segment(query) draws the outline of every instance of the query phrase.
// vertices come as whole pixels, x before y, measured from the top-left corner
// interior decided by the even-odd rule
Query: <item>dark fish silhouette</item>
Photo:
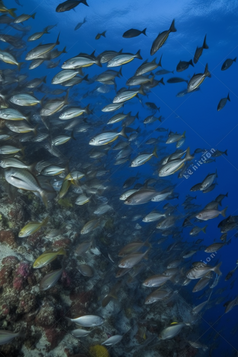
[[[122,36],[122,37],[127,38],[131,38],[136,37],[143,33],[146,37],[147,36],[146,33],[146,27],[145,29],[141,31],[136,29],[131,29],[125,32],[124,33]]]

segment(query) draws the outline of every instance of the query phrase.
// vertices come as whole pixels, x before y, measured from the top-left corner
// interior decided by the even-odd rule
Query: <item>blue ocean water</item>
[[[143,61],[136,58],[131,62],[122,66],[122,78],[116,78],[117,90],[121,89],[144,60],[161,59],[163,68],[175,72],[154,77],[159,80],[163,77],[164,83],[151,89],[145,97],[140,95],[125,103],[123,112],[139,113],[139,118],[130,126],[138,131],[138,137],[131,144],[132,153],[129,162],[114,167],[115,151],[110,150],[100,161],[110,173],[103,182],[112,187],[107,196],[114,204],[124,191],[122,185],[127,178],[137,175],[137,182],[143,184],[146,179],[151,178],[158,180],[158,169],[162,159],[176,150],[175,144],[164,144],[169,132],[185,133],[186,139],[181,149],[186,150],[189,146],[192,154],[197,148],[206,149],[208,153],[218,150],[223,151],[227,150],[227,154],[216,158],[214,162],[204,164],[198,161],[202,154],[198,154],[189,168],[182,177],[178,179],[178,173],[165,178],[167,184],[174,185],[178,198],[158,204],[150,203],[139,206],[125,206],[122,202],[116,203],[116,211],[123,216],[140,215],[144,216],[156,208],[162,209],[166,202],[177,206],[177,212],[180,218],[176,224],[177,229],[181,231],[180,240],[185,246],[199,238],[204,239],[200,246],[206,247],[215,242],[220,242],[221,234],[217,224],[225,218],[220,215],[216,218],[198,225],[202,227],[208,223],[206,234],[200,232],[198,237],[192,237],[188,234],[192,227],[181,227],[186,214],[182,205],[187,195],[197,196],[193,203],[199,205],[198,211],[220,194],[227,194],[218,210],[222,210],[228,205],[226,216],[237,216],[237,181],[238,177],[237,144],[238,127],[237,122],[237,86],[238,70],[236,61],[228,70],[221,71],[222,65],[227,58],[234,59],[238,53],[237,37],[238,33],[237,20],[237,1],[178,1],[170,0],[165,2],[124,0],[120,1],[100,1],[88,0],[88,7],[82,4],[67,12],[57,13],[55,10],[60,1],[34,1],[20,0],[21,7],[12,0],[4,2],[8,8],[17,8],[17,15],[36,13],[35,19],[30,19],[24,26],[32,26],[25,38],[49,25],[58,24],[37,43],[54,43],[60,32],[60,44],[57,48],[62,50],[66,46],[66,52],[59,57],[61,65],[49,70],[44,64],[30,72],[27,65],[22,66],[21,73],[28,75],[28,80],[47,75],[47,86],[52,89],[63,87],[51,85],[51,80],[61,69],[62,63],[81,52],[90,54],[95,50],[95,57],[107,50],[119,51],[123,48],[123,53],[135,53],[140,50]],[[203,261],[214,266],[222,261],[222,275],[212,295],[209,307],[202,315],[196,335],[196,340],[208,346],[208,351],[199,351],[199,356],[238,356],[237,330],[237,306],[226,314],[223,304],[236,298],[238,293],[237,271],[231,280],[225,282],[225,277],[236,265],[238,243],[235,230],[230,230],[226,241],[232,240],[213,256],[198,249],[191,262]],[[84,82],[70,89],[69,95],[83,107],[90,104],[94,111],[87,122],[96,126],[82,138],[77,134],[75,142],[71,141],[67,150],[75,164],[81,160],[85,162],[86,158],[80,156],[80,139],[86,145],[92,137],[104,131],[111,130],[120,131],[122,123],[118,123],[109,128],[106,123],[114,113],[102,113],[101,109],[112,101],[116,93],[113,85],[108,93],[89,94],[100,85],[93,79],[108,68],[103,63],[102,68],[96,65],[83,69],[84,73],[93,81],[89,83]],[[187,88],[187,82],[167,83],[168,78],[179,77],[189,81],[194,74],[203,73],[207,63],[212,78],[206,78],[199,90],[180,97],[175,96],[181,91]],[[130,168],[130,161],[142,152],[152,153],[155,145],[146,145],[145,142],[152,137],[159,138],[157,146],[158,159],[154,157],[144,165],[137,168]],[[210,193],[190,192],[191,187],[200,182],[209,174],[217,171],[216,186]],[[168,30],[174,18],[177,32],[172,32],[163,46],[151,57],[150,50],[153,41],[160,32]],[[208,47],[203,52],[197,63],[180,73],[176,72],[176,67],[179,61],[189,61],[193,59],[196,48],[202,46],[205,34]],[[143,125],[143,120],[153,113],[144,103],[153,101],[160,110],[155,116],[162,115],[162,124],[158,121],[147,125]],[[197,299],[198,293],[192,293],[192,286],[181,288],[181,293],[194,307],[207,299],[207,294],[202,300]],[[121,37],[123,33],[131,28],[142,30],[147,27],[146,36],[142,35],[130,39]],[[36,42],[27,43],[27,49],[17,57],[22,63],[27,52],[36,46]],[[1,24],[1,33],[16,35],[16,29]],[[221,111],[216,111],[220,99],[227,97],[229,92],[230,99]],[[164,251],[177,239],[170,237],[161,245]],[[73,30],[86,16],[86,22],[77,31]],[[96,40],[94,36],[106,30],[106,36]],[[140,220],[141,230],[147,232],[148,225]],[[158,237],[156,232],[152,239],[155,245]],[[167,132],[156,131],[157,128],[166,128]],[[156,252],[149,259],[156,260]],[[222,297],[224,299],[217,305],[217,300]],[[1,63],[2,69],[10,67]],[[7,48],[1,41],[1,49]],[[43,98],[44,92],[38,95]],[[234,281],[232,289],[230,282]],[[159,66],[154,72],[161,69]]]

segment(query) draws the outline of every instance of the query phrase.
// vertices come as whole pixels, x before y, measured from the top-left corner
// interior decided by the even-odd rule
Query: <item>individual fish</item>
[[[174,83],[187,82],[188,84],[188,80],[182,79],[184,78],[177,77],[173,77],[169,79],[168,78],[167,83]]]
[[[112,103],[105,106],[102,110],[104,112],[108,112],[115,111],[121,108],[124,104],[124,102],[120,102],[122,103]]]
[[[25,93],[20,93],[22,94],[17,94],[10,97],[10,102],[16,105],[21,106],[33,106],[41,103],[41,100],[39,100],[33,96]]]
[[[9,343],[15,338],[23,336],[20,332],[14,333],[10,331],[4,330],[0,330],[0,345],[8,344]],[[0,6],[0,10],[1,12],[1,8]]]
[[[213,267],[207,265],[199,262],[197,266],[195,266],[190,270],[189,271],[186,276],[190,279],[199,279],[203,277],[209,273],[210,271],[214,271],[216,274],[220,275],[222,274],[219,268],[221,268],[220,267],[222,263],[219,263],[217,266]]]
[[[101,343],[101,344],[106,346],[110,346],[114,345],[118,343],[122,340],[123,336],[121,335],[115,335],[108,338],[108,339]]]
[[[80,233],[83,234],[87,234],[94,230],[100,223],[100,220],[98,219],[93,219],[95,220],[91,220],[86,223],[83,227]]]
[[[163,165],[159,171],[159,176],[162,177],[168,176],[173,174],[179,170],[183,167],[185,162],[188,161],[192,160],[194,157],[190,155],[190,148],[188,148],[186,152],[186,155],[184,159],[175,159],[170,161],[164,165]]]
[[[13,55],[8,52],[0,50],[0,60],[8,64],[15,65],[17,66],[20,71],[20,69],[23,63],[18,62]]]
[[[170,279],[170,276],[169,276],[162,274],[158,274],[153,276],[152,276],[146,279],[142,284],[143,286],[150,287],[157,287],[161,286],[167,281]]]
[[[136,167],[140,166],[144,164],[148,161],[154,156],[158,158],[157,152],[156,151],[156,147],[153,152],[150,154],[140,154],[132,161],[130,166],[132,167]]]
[[[46,44],[42,45],[39,45],[28,52],[25,58],[27,60],[41,59],[40,57],[44,55],[53,50],[54,47],[60,44],[59,39],[60,34],[59,34],[55,43]]]
[[[83,21],[84,22],[79,22],[74,29],[75,31],[79,29],[85,22],[86,24],[86,16]]]
[[[163,46],[166,41],[168,37],[171,32],[175,32],[177,31],[175,27],[175,20],[173,20],[169,29],[169,30],[164,31],[157,36],[155,40],[154,40],[150,51],[150,55],[154,55],[159,49],[160,48]]]
[[[118,267],[121,268],[125,269],[134,267],[137,264],[148,254],[149,249],[143,253],[134,253],[127,255],[119,262]]]
[[[37,32],[32,35],[28,38],[28,41],[31,41],[29,42],[34,41],[39,39],[45,34],[49,34],[49,30],[56,26],[57,25],[51,25],[53,26],[48,26],[43,29],[43,31],[39,32]]]
[[[188,93],[193,91],[197,90],[202,83],[205,79],[207,77],[211,77],[211,75],[208,69],[208,65],[207,63],[203,74],[194,74],[192,78],[190,79],[188,83],[187,90]]]
[[[200,304],[194,307],[191,312],[193,315],[196,315],[200,313],[200,312],[209,301],[212,294],[212,290],[209,296],[208,300],[207,300]]]
[[[159,70],[154,74],[159,75],[165,75],[170,73],[174,73],[174,71],[170,71],[165,69],[161,69],[163,70]]]
[[[163,290],[159,288],[151,293],[150,295],[146,297],[145,302],[146,305],[155,303],[155,302],[159,301],[164,300],[170,296],[171,296],[171,291],[165,290]]]
[[[197,226],[193,227],[191,231],[188,233],[192,236],[197,236],[201,231],[205,234],[206,233],[206,229],[208,226],[207,224],[206,226],[201,228]]]
[[[18,237],[23,238],[27,237],[33,234],[39,230],[48,223],[49,217],[47,217],[41,222],[30,222],[21,229],[18,235]]]
[[[114,98],[113,100],[113,104],[119,104],[129,100],[133,98],[139,94],[145,95],[145,92],[143,91],[143,87],[138,88],[140,89],[128,90],[124,88],[121,89]]]
[[[194,67],[192,59],[191,60],[187,62],[188,61],[181,61],[181,59],[176,68],[177,73],[178,72],[181,72],[187,69],[189,66],[190,64],[193,68]]]
[[[132,77],[127,80],[126,85],[131,86],[144,85],[149,82],[152,83],[154,79],[154,75],[151,77],[150,78],[142,75],[136,75]]]
[[[202,47],[197,47],[194,55],[194,60],[193,60],[195,64],[197,63],[202,54],[203,50],[203,49],[207,49],[209,48],[206,42],[206,35],[205,35]]]
[[[23,162],[20,160],[14,157],[10,158],[11,157],[4,159],[3,158],[0,162],[0,166],[3,168],[8,168],[13,167],[22,169],[26,169],[30,171],[34,168],[35,164],[31,165],[28,165]]]
[[[228,69],[233,63],[234,61],[235,63],[237,58],[236,57],[232,60],[233,59],[227,59],[222,65],[221,70],[223,71]]]
[[[147,36],[146,33],[146,29],[147,31],[146,27],[145,29],[141,31],[136,29],[132,29],[128,30],[127,31],[123,33],[122,37],[127,38],[133,38],[139,36],[141,34],[145,34],[143,35]]]
[[[221,249],[224,245],[229,244],[225,242],[226,243],[214,243],[208,246],[205,250],[206,253],[211,253],[216,252]]]
[[[67,320],[68,320],[84,327],[93,327],[102,325],[104,323],[104,319],[102,317],[95,315],[85,315],[77,318],[67,318]]]
[[[54,114],[64,107],[64,106],[68,101],[69,91],[67,91],[66,97],[53,100],[50,100],[45,103],[42,108],[40,112],[40,115],[44,117],[46,117],[50,116]]]
[[[154,60],[150,62],[149,63],[147,59],[137,70],[136,69],[135,76],[140,76],[144,74],[152,71],[160,66],[161,68],[162,66],[161,62],[162,58],[162,54],[160,58],[158,65],[156,62],[156,58],[152,59]],[[156,73],[157,75],[157,72]]]
[[[208,346],[202,344],[196,341],[192,341],[189,340],[187,341],[193,348],[198,349],[202,349],[204,352],[208,350]]]
[[[88,241],[86,241],[79,244],[76,248],[75,253],[78,255],[83,255],[92,245],[92,241],[90,240]]]
[[[36,192],[39,194],[43,201],[46,206],[47,206],[47,193],[43,190],[35,176],[29,171],[24,169],[14,168],[9,168],[4,171],[4,175],[7,182],[16,187],[25,190]]]
[[[124,203],[127,205],[139,205],[144,204],[150,201],[153,197],[157,195],[157,191],[150,189],[143,188],[133,193],[124,200]]]
[[[165,213],[161,213],[156,211],[153,211],[151,212],[142,219],[142,221],[147,223],[149,222],[153,222],[158,220],[164,217],[166,217],[166,214]]]
[[[123,257],[129,254],[135,253],[139,251],[142,248],[147,245],[148,245],[148,240],[144,242],[133,242],[128,244],[121,249],[118,254],[119,257]]]
[[[224,107],[226,104],[227,100],[230,101],[229,92],[226,98],[222,98],[219,102],[217,107],[217,111],[219,111],[224,108]]]
[[[106,37],[105,33],[106,35],[106,31],[105,31],[101,33],[98,33],[95,38],[97,40],[98,40],[102,37],[100,36]]]
[[[77,6],[81,3],[87,6],[90,6],[88,5],[86,0],[68,0],[64,1],[65,2],[59,4],[56,8],[56,12],[63,12],[68,11],[75,8]]]
[[[160,107],[158,107],[154,104],[156,103],[150,102],[146,102],[145,105],[151,110],[160,111]]]
[[[221,214],[224,218],[226,214],[226,211],[228,207],[227,207],[220,211],[213,209],[205,209],[197,214],[196,217],[197,219],[206,221],[210,219],[216,218],[217,217]]]
[[[124,53],[119,54],[114,57],[107,63],[107,67],[115,67],[120,66],[126,64],[130,62],[135,58],[142,59],[141,55],[140,54],[140,50],[138,50],[138,51],[135,55],[128,53]]]
[[[93,277],[94,273],[94,272],[91,266],[87,264],[79,264],[78,269],[81,274],[86,277]]]
[[[125,128],[123,128],[121,132],[106,132],[99,134],[90,140],[89,145],[95,146],[99,146],[106,145],[116,140],[120,135],[126,138],[127,138],[127,136],[125,132]]]
[[[14,23],[21,23],[31,18],[34,19],[35,19],[35,17],[36,13],[31,14],[33,15],[23,14],[21,14],[21,15],[15,18]]]
[[[211,274],[207,274],[207,275],[201,278],[194,287],[192,291],[192,292],[196,292],[200,291],[206,287],[209,283],[211,279],[212,275]]]
[[[83,194],[79,196],[78,197],[75,202],[76,205],[80,205],[80,206],[85,204],[89,202],[90,198],[91,197],[87,197],[87,196]]]
[[[163,340],[170,339],[174,337],[179,334],[183,327],[186,326],[190,326],[190,323],[179,323],[175,322],[163,330],[162,331],[159,336],[160,339]]]
[[[151,115],[147,117],[146,117],[143,122],[145,125],[148,124],[150,124],[156,122],[158,119],[161,123],[162,121],[162,116],[161,116],[158,118],[157,118],[152,115]]]
[[[179,141],[183,138],[185,138],[185,136],[186,132],[182,133],[184,134],[178,134],[170,133],[168,138],[166,142],[166,144],[169,144],[174,143]]]
[[[50,251],[45,252],[37,258],[33,264],[33,268],[36,269],[42,268],[43,267],[51,262],[56,259],[58,255],[66,255],[66,253],[65,249],[61,248],[56,251]]]
[[[62,268],[60,269],[59,269],[49,273],[46,275],[44,277],[40,282],[40,290],[44,291],[49,289],[54,286],[55,286],[62,274],[63,270]]]
[[[71,331],[72,335],[77,338],[79,338],[87,336],[91,331],[90,330],[86,330],[79,328],[81,329],[76,329]]]

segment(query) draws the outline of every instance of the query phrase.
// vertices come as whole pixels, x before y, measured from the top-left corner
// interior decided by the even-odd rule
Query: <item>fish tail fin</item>
[[[86,0],[82,0],[81,2],[85,5],[89,7],[89,5],[88,5]]]
[[[217,266],[215,266],[213,270],[216,274],[221,275],[222,275],[222,272],[220,271],[220,267],[222,263],[221,261]]]
[[[139,93],[143,95],[146,95],[146,92],[145,94],[142,84],[139,90]]]
[[[186,162],[187,161],[191,160],[195,157],[190,154],[190,147],[188,147],[187,150],[185,158]]]
[[[157,152],[157,148],[155,147],[153,151],[153,155],[157,158],[158,158]]]
[[[31,16],[34,20],[35,19],[36,12],[32,14]]]
[[[211,77],[211,74],[208,69],[208,64],[206,64],[205,71],[204,70],[204,75],[207,77]]]
[[[25,62],[20,62],[20,64],[19,62],[17,66],[19,71],[20,71],[21,67],[24,63]]]
[[[46,82],[46,80],[47,76],[44,76],[43,81],[45,84]]]
[[[237,57],[236,56],[233,60],[233,62],[236,62]]]
[[[44,28],[43,31],[44,34],[49,34],[50,33],[48,29],[49,27],[48,26]]]
[[[227,100],[231,101],[230,100],[230,97],[228,92]]]
[[[192,58],[189,62],[190,65],[194,67],[194,65],[192,60]]]
[[[125,127],[123,127],[122,131],[118,134],[126,138],[127,140],[128,138],[125,132]]]
[[[150,79],[150,83],[153,83],[155,76],[153,73],[152,76]]]
[[[203,43],[203,47],[204,49],[208,49],[209,48],[206,42],[206,35],[205,35]]]
[[[162,121],[162,115],[158,118],[157,118],[161,123]]]
[[[85,109],[86,113],[89,115],[93,113],[93,110],[90,109],[90,104],[88,104]]]
[[[100,61],[100,59],[98,56],[96,59],[96,64],[100,67],[102,67],[102,65]]]
[[[142,33],[146,36],[147,36],[146,32],[147,28],[146,28],[140,33]]]
[[[39,192],[43,202],[46,208],[48,207],[48,195],[46,191],[42,190]]]
[[[59,33],[56,41],[56,45],[59,45],[60,44],[59,40],[60,32]]]
[[[224,218],[226,215],[226,211],[228,207],[225,207],[221,212],[221,214]]]
[[[88,76],[88,74],[86,75],[82,78],[82,80],[89,81]]]
[[[162,61],[161,63],[162,59],[162,55],[163,56],[162,54],[159,60],[158,66],[162,67]]]
[[[224,195],[227,197],[228,197],[228,192]],[[227,151],[227,150],[226,149],[226,151]]]
[[[106,37],[105,33],[106,35],[106,29],[102,34],[101,32],[101,36]]]
[[[66,46],[65,46],[61,53],[67,53],[66,48]]]
[[[68,88],[66,95],[64,99],[64,102],[65,104],[68,103],[69,91],[69,90]]]
[[[140,55],[140,50],[138,50],[135,56],[137,58],[142,60],[141,53]]]
[[[164,85],[165,85],[163,78],[164,77],[162,77],[159,82]]]
[[[207,224],[206,226],[202,228],[202,230],[204,233],[205,234],[206,234],[206,230],[208,226]]]
[[[123,76],[122,75],[122,65],[117,75],[119,77]]]
[[[173,20],[170,27],[169,31],[172,32],[176,32],[177,31],[175,27],[175,19],[173,19]]]
[[[228,156],[227,152],[227,148],[224,152],[225,155]]]
[[[184,133],[182,135],[183,138],[185,138],[186,131],[184,131]]]
[[[12,8],[8,10],[8,12],[12,17],[16,17],[15,10],[18,10],[16,8]]]

